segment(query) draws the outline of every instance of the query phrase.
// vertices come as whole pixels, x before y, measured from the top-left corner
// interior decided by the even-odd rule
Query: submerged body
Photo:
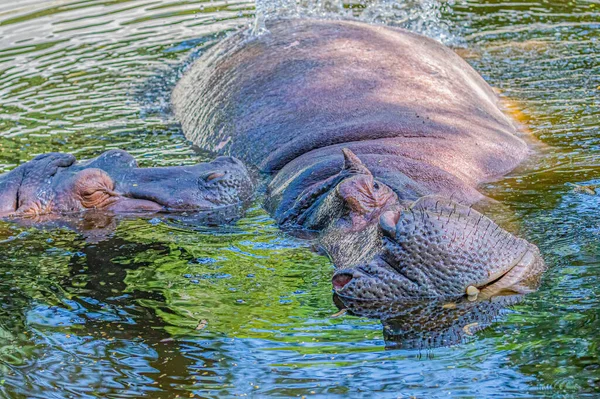
[[[266,174],[268,183],[267,207],[281,226],[318,232],[320,241],[338,269],[332,281],[338,295],[373,300],[450,296],[482,291],[489,296],[508,288],[518,290],[518,284],[540,274],[544,266],[537,247],[506,232],[469,206],[484,198],[476,186],[510,172],[529,154],[527,144],[519,137],[515,124],[501,111],[495,92],[466,62],[448,48],[428,38],[404,30],[344,21],[284,20],[268,26],[270,33],[253,39],[240,32],[215,46],[190,69],[173,92],[173,105],[187,137],[204,150],[235,156]]]

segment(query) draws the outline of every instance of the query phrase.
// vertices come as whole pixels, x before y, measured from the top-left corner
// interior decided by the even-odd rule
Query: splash
[[[308,18],[356,20],[376,24],[399,27],[428,36],[445,44],[457,46],[462,45],[463,41],[454,26],[449,22],[449,17],[452,13],[452,7],[454,0],[443,1],[437,0],[362,0],[358,2],[348,3],[337,0],[256,0],[256,12],[252,32],[257,36],[267,33],[266,22],[271,19],[282,18]]]
[[[451,23],[448,18],[452,13],[452,5],[454,5],[454,1],[422,0],[407,0],[403,1],[395,0],[376,0],[367,5],[361,13],[359,19],[371,23],[376,23],[404,28],[414,32],[419,33],[432,38],[448,45],[461,45],[462,41],[459,34],[454,32],[457,30]]]
[[[266,23],[269,19],[284,18],[308,18],[306,17],[325,19],[337,19],[352,18],[352,14],[344,9],[344,2],[337,0],[256,0],[256,9],[253,30],[253,35],[260,35],[268,32],[266,27]]]

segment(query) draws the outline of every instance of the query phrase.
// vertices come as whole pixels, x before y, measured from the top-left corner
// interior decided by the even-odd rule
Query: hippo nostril
[[[335,290],[339,290],[343,289],[346,285],[352,281],[353,277],[351,274],[347,273],[338,273],[333,276],[332,281],[333,286]]]
[[[219,172],[214,172],[210,174],[204,179],[208,182],[219,179],[223,178],[225,175],[225,173]]]

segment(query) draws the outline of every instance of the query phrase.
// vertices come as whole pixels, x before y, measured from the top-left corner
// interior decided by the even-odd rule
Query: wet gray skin
[[[335,292],[342,297],[368,301],[380,301],[455,297],[467,294],[483,299],[512,292],[522,294],[532,291],[545,267],[541,254],[536,246],[508,232],[474,209],[440,196],[424,196],[415,201],[399,201],[398,196],[381,180],[374,178],[363,164],[346,167],[337,183],[332,185],[319,196],[315,196],[313,205],[298,217],[307,225],[323,229],[320,238],[322,245],[339,267],[332,279]],[[345,162],[361,162],[356,158]]]
[[[110,150],[91,160],[78,163],[73,155],[58,153],[43,154],[5,174],[0,176],[0,217],[37,217],[50,215],[57,216],[92,211],[105,211],[119,214],[169,212],[207,212],[238,204],[250,198],[253,190],[252,182],[244,165],[233,157],[219,157],[210,163],[201,163],[191,166],[152,168],[139,168],[134,158],[124,150]]]
[[[304,192],[294,206],[286,210],[280,217],[282,224],[289,228],[309,229],[317,232],[319,243],[335,264],[337,269],[332,279],[334,291],[343,298],[380,303],[421,299],[457,298],[468,294],[472,300],[512,294],[523,294],[533,291],[539,283],[539,277],[546,268],[537,246],[506,231],[490,219],[468,206],[457,203],[447,197],[433,195],[420,197],[416,200],[400,200],[399,195],[387,185],[384,177],[375,177],[356,155],[344,148],[344,166],[339,173]]]

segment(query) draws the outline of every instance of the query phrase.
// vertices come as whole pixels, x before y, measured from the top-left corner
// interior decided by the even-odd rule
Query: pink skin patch
[[[397,203],[397,196],[389,187],[382,183],[376,182],[372,175],[358,175],[347,179],[338,186],[338,193],[344,200],[350,211],[352,227],[352,231],[357,231],[362,229],[371,222],[373,218],[378,217],[381,211],[391,204]]]
[[[333,277],[332,282],[333,286],[336,291],[338,291],[344,288],[353,278],[350,274],[342,273],[343,274],[338,274]]]

